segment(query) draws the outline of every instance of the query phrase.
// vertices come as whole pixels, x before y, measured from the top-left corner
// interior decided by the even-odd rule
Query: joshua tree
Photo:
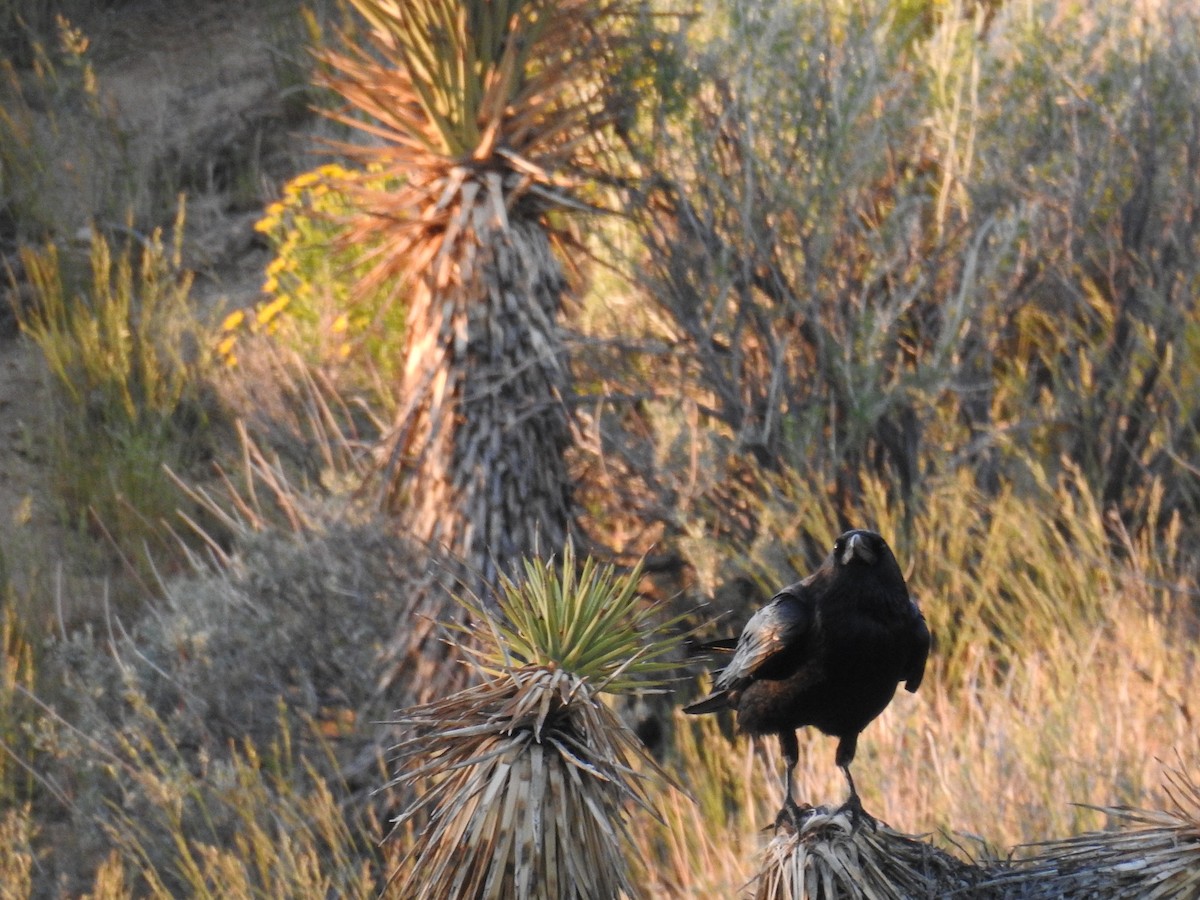
[[[532,551],[561,549],[571,523],[571,492],[563,454],[570,444],[570,372],[558,321],[567,284],[558,250],[571,239],[562,210],[586,208],[572,194],[594,138],[611,118],[603,77],[615,46],[611,26],[624,0],[351,0],[368,24],[368,45],[325,54],[327,83],[349,104],[337,117],[371,136],[370,146],[347,146],[344,150],[396,187],[388,191],[363,189],[348,239],[382,241],[366,286],[401,284],[407,309],[406,356],[399,385],[399,412],[381,458],[387,504],[419,538],[445,547],[466,563],[475,591]]]

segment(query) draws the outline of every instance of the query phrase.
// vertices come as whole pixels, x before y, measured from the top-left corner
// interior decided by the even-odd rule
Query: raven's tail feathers
[[[717,653],[732,653],[737,648],[738,638],[724,638],[702,642],[690,637],[684,640],[684,650],[689,657]]]
[[[729,691],[721,690],[708,695],[693,703],[683,707],[683,712],[690,715],[696,715],[715,712],[729,707]]]

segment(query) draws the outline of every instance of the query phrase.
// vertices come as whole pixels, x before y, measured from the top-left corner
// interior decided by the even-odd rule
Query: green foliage
[[[1200,484],[1185,463],[1200,451],[1196,402],[1177,386],[1189,378],[1189,324],[1197,315],[1194,286],[1200,270],[1193,226],[1200,204],[1193,166],[1200,144],[1189,125],[1200,113],[1200,95],[1181,74],[1200,67],[1193,12],[1174,7],[1148,13],[1111,9],[1096,17],[1054,3],[1000,11],[989,23],[965,13],[939,15],[929,35],[904,46],[892,39],[890,4],[824,5],[759,0],[720,8],[705,24],[716,36],[692,46],[692,65],[707,75],[679,119],[655,120],[652,202],[639,207],[647,251],[632,270],[645,293],[662,305],[671,349],[662,364],[679,363],[686,398],[701,400],[705,441],[732,470],[714,479],[738,478],[740,459],[808,472],[814,485],[832,484],[849,511],[864,471],[888,472],[889,491],[917,503],[919,482],[965,465],[989,492],[1074,470],[1131,526],[1145,511],[1139,499],[1156,477],[1167,487],[1164,507],[1194,521],[1200,508]],[[788,59],[795,75],[778,78],[778,59]]]
[[[191,277],[181,266],[183,203],[174,227],[175,245],[168,251],[158,230],[140,247],[130,240],[114,255],[106,237],[94,234],[90,250],[90,277],[78,288],[69,287],[71,272],[52,243],[41,250],[24,247],[20,256],[34,290],[32,303],[16,311],[23,331],[39,346],[51,374],[56,400],[55,430],[46,437],[55,474],[53,485],[68,521],[88,527],[99,522],[125,549],[140,549],[143,540],[167,542],[160,523],[172,516],[181,499],[163,467],[184,473],[209,451],[203,389],[212,361],[213,331],[196,317],[189,303]]]
[[[677,667],[668,657],[677,653],[682,639],[677,636],[649,639],[651,634],[668,632],[680,619],[659,623],[659,610],[645,603],[638,593],[641,565],[624,575],[590,557],[578,564],[572,542],[567,542],[561,561],[525,559],[523,577],[518,580],[503,575],[495,601],[498,617],[476,600],[462,601],[486,626],[473,632],[483,644],[479,656],[495,675],[515,666],[531,665],[563,670],[590,683],[592,690],[622,693],[659,685],[663,673]]]
[[[405,305],[397,299],[402,289],[394,284],[363,292],[354,289],[376,254],[371,244],[350,244],[337,240],[344,219],[353,209],[352,187],[366,183],[381,191],[391,183],[388,179],[330,164],[297,176],[284,187],[282,199],[269,205],[255,227],[271,244],[276,257],[267,265],[262,302],[251,312],[236,311],[225,320],[219,349],[227,364],[236,364],[237,335],[245,331],[264,331],[299,351],[308,362],[333,375],[336,383],[346,391],[369,389],[381,412],[388,412],[394,403],[391,387],[403,358]]]

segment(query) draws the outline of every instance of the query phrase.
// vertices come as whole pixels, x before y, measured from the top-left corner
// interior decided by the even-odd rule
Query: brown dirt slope
[[[254,301],[267,255],[252,229],[264,201],[276,195],[280,181],[311,163],[303,103],[288,103],[281,73],[304,52],[298,41],[299,3],[282,0],[248,4],[223,0],[195,3],[135,0],[97,9],[74,23],[89,37],[89,57],[96,72],[103,109],[122,139],[119,161],[86,139],[69,140],[79,110],[59,110],[59,120],[68,138],[56,144],[58,181],[51,187],[60,247],[83,254],[91,225],[119,235],[121,223],[96,218],[116,179],[129,177],[146,192],[130,196],[135,212],[149,217],[145,229],[172,221],[171,199],[178,190],[188,193],[188,226],[184,247],[185,262],[196,274],[194,296],[203,308],[240,306]],[[57,522],[45,464],[44,437],[50,421],[51,397],[38,350],[16,332],[8,307],[0,318],[0,550],[20,595],[35,571],[41,577],[59,570],[83,577],[97,560],[77,560],[79,540]],[[8,266],[18,273],[14,242],[0,239],[0,273]],[[8,277],[0,274],[5,305],[9,302]],[[28,296],[28,286],[19,284],[15,297]]]

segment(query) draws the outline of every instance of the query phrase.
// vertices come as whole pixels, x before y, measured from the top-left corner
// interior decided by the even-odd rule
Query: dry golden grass
[[[1200,762],[1200,744],[1189,699],[1198,664],[1194,574],[1179,565],[1178,531],[1169,527],[1155,540],[1139,534],[1118,539],[1083,484],[1065,481],[1022,499],[1012,494],[985,506],[964,481],[950,481],[930,494],[925,512],[896,548],[938,641],[926,682],[916,695],[902,694],[863,734],[855,772],[866,810],[903,833],[930,835],[931,844],[964,859],[964,848],[983,858],[1016,845],[1104,828],[1113,805],[1169,808],[1164,766],[1179,765],[1192,772]],[[716,723],[699,723],[675,716],[672,769],[698,802],[671,793],[663,803],[668,827],[647,826],[641,846],[655,897],[734,896],[750,882],[780,799],[775,747],[728,737]],[[844,782],[833,762],[833,740],[807,730],[796,774],[798,800],[835,806],[843,800]],[[775,497],[781,532],[824,521],[827,510],[798,508],[783,490]],[[860,521],[882,524],[886,533],[906,533],[868,479]]]

